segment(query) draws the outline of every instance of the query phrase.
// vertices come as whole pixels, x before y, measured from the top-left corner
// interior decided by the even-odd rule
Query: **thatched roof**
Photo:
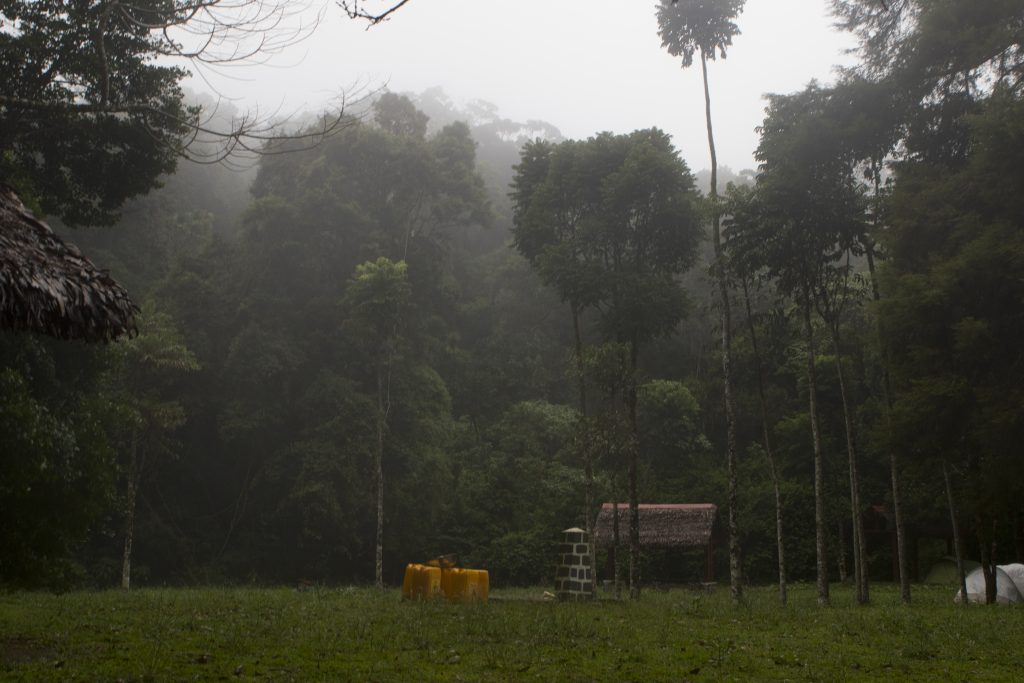
[[[137,310],[125,290],[105,272],[98,269],[71,244],[65,242],[45,223],[35,218],[11,189],[0,186],[0,329],[29,330],[60,338],[104,341],[135,332],[134,314]]]
[[[659,547],[701,547],[710,543],[717,507],[713,504],[639,504],[640,541],[642,546]],[[613,541],[613,503],[605,503],[598,516],[595,527],[595,542],[599,545],[611,545]],[[619,503],[618,510],[620,543],[628,543],[629,527],[629,503]]]

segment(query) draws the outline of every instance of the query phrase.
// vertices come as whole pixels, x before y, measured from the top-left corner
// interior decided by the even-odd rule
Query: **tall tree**
[[[607,337],[628,348],[628,384],[625,397],[629,431],[628,451],[629,463],[628,476],[630,515],[630,593],[633,600],[640,597],[640,547],[638,473],[641,444],[637,417],[639,356],[642,347],[655,339],[670,335],[685,315],[688,301],[676,278],[693,264],[700,233],[698,206],[692,176],[664,133],[655,129],[635,132],[622,140],[626,145],[619,167],[606,177],[603,184],[603,220],[597,245],[604,265],[606,294],[601,304],[601,323]]]
[[[851,181],[848,159],[834,150],[829,141],[835,137],[835,123],[821,113],[828,96],[813,84],[802,92],[791,96],[771,96],[756,156],[760,162],[758,181],[754,196],[733,218],[732,239],[745,264],[764,268],[781,292],[794,299],[801,309],[807,348],[806,373],[815,468],[815,512],[819,603],[827,605],[829,598],[824,500],[824,478],[821,442],[813,313],[824,296],[833,297],[836,281],[842,282],[845,270],[840,261],[863,216],[859,188]]]
[[[399,347],[402,330],[402,323],[410,302],[411,292],[407,276],[407,265],[404,261],[393,262],[384,257],[357,266],[353,279],[345,293],[346,303],[351,312],[351,320],[359,329],[360,338],[372,349],[375,366],[376,411],[375,416],[376,442],[374,458],[376,501],[375,562],[375,582],[378,587],[383,588],[384,489],[384,471],[383,464],[389,417],[392,409],[391,397],[392,373]]]
[[[1010,517],[1020,495],[1019,458],[1012,457],[1024,429],[1019,410],[1022,361],[1019,337],[1022,333],[1019,305],[1021,299],[1024,209],[1018,190],[1024,150],[1021,113],[1024,109],[1018,92],[999,90],[963,121],[969,133],[962,158],[940,161],[935,154],[898,164],[896,187],[888,204],[889,225],[884,244],[890,257],[883,272],[889,295],[879,306],[894,364],[895,425],[902,452],[918,457],[937,454],[958,465],[966,500],[982,552],[989,598],[995,599],[995,582],[991,549],[993,524]]]
[[[132,555],[138,494],[146,471],[147,461],[158,456],[173,453],[169,435],[185,422],[185,414],[181,401],[167,396],[166,379],[168,374],[199,369],[198,361],[184,343],[170,316],[154,309],[153,304],[149,304],[140,318],[140,334],[116,348],[119,358],[111,382],[115,395],[120,394],[128,414],[128,429],[123,442],[126,449],[122,570],[121,587],[126,590],[130,588]]]
[[[726,450],[729,475],[729,544],[731,597],[735,604],[742,600],[743,585],[737,502],[737,466],[736,419],[733,392],[731,341],[732,329],[730,296],[721,236],[721,211],[718,200],[717,175],[717,156],[714,139],[707,62],[720,56],[724,59],[734,36],[740,32],[734,20],[744,9],[745,0],[662,0],[658,7],[657,16],[662,44],[672,55],[681,57],[683,68],[691,66],[695,53],[699,57],[704,88],[706,126],[711,163],[710,195],[712,211],[712,236],[715,256],[714,273],[720,296],[724,403],[726,416]]]
[[[594,169],[587,167],[584,143],[569,141],[557,145],[538,139],[524,145],[512,184],[514,238],[516,247],[540,273],[543,280],[555,288],[569,307],[573,333],[573,352],[580,422],[577,427],[577,436],[584,466],[584,505],[585,527],[590,540],[591,566],[594,566],[593,532],[596,515],[594,496],[594,465],[586,373],[584,369],[584,345],[581,318],[586,308],[594,305],[597,286],[586,273],[596,271],[591,260],[593,255],[583,237],[585,220],[592,220],[600,205],[599,180],[594,177]]]
[[[245,63],[282,49],[308,35],[315,26],[292,20],[302,11],[294,2],[245,0],[142,0],[138,2],[73,2],[65,0],[15,1],[0,5],[0,153],[0,180],[37,199],[45,212],[60,216],[67,224],[110,224],[124,200],[156,188],[160,176],[173,170],[179,155],[213,162],[234,153],[258,152],[265,141],[286,136],[310,144],[339,128],[341,116],[325,117],[323,126],[299,136],[281,135],[269,120],[242,113],[221,129],[197,106],[186,106],[179,83],[187,74],[186,68],[159,63],[158,58],[169,55],[197,69],[228,63]]]
[[[1017,0],[995,0],[980,3],[967,0],[901,0],[886,3],[884,7],[869,0],[832,0],[833,10],[842,26],[854,33],[860,44],[861,64],[855,69],[857,80],[840,86],[858,97],[848,98],[849,108],[871,127],[884,131],[890,140],[864,157],[870,161],[876,187],[885,156],[908,165],[917,162],[942,165],[962,161],[971,145],[966,121],[977,100],[988,97],[994,90],[1019,88],[1024,71],[1024,16]],[[880,201],[874,215],[875,228],[865,244],[877,304],[884,309],[874,271],[874,256],[893,257],[885,253],[888,203]],[[893,504],[900,549],[901,594],[905,602],[911,598],[907,568],[895,445],[890,452],[893,487]],[[900,410],[893,404],[902,389],[894,385],[895,367],[890,371],[892,344],[882,341],[883,383],[888,416]],[[879,335],[885,340],[890,337],[886,316],[879,316]]]
[[[845,263],[836,264],[819,288],[817,296],[817,308],[829,330],[834,353],[834,361],[841,400],[847,457],[850,500],[855,583],[858,603],[865,604],[869,601],[866,540],[863,527],[863,510],[860,500],[860,481],[854,425],[852,400],[844,363],[840,332],[843,312],[851,298],[849,282],[852,276],[850,263],[851,233],[845,239],[839,238],[844,250]]]
[[[631,516],[630,584],[632,597],[640,597],[637,470],[640,449],[636,415],[638,357],[643,344],[672,333],[686,310],[686,298],[674,277],[692,265],[700,232],[697,199],[690,173],[664,133],[654,128],[619,136],[603,134],[583,143],[565,142],[556,147],[564,153],[555,158],[577,169],[567,174],[558,162],[546,168],[534,163],[520,164],[517,187],[516,245],[537,264],[540,274],[568,298],[597,308],[603,337],[625,348],[630,381],[621,397],[629,428],[628,462]],[[571,201],[549,200],[564,194],[574,197]],[[528,212],[535,208],[542,217],[535,221]],[[524,151],[534,155],[542,148],[535,146]]]
[[[879,244],[886,226],[884,215],[884,201],[891,187],[883,181],[886,163],[893,158],[902,129],[900,109],[903,105],[903,93],[896,92],[892,82],[872,81],[848,72],[833,90],[829,114],[840,124],[839,136],[860,171],[870,197],[862,232],[856,236],[856,249],[866,259],[873,301],[877,304],[883,298],[876,263],[886,255]],[[912,598],[899,456],[890,439],[888,450],[892,507],[896,533],[896,548],[901,600],[908,604]],[[893,401],[890,360],[885,341],[886,333],[879,317],[874,315],[876,343],[880,359],[880,387],[883,417],[887,429],[891,428]]]
[[[765,372],[760,351],[756,326],[751,304],[750,283],[763,276],[758,261],[746,262],[751,254],[735,250],[728,240],[731,235],[731,227],[738,222],[740,232],[744,229],[743,222],[757,219],[752,212],[757,210],[752,206],[754,192],[749,187],[737,186],[730,183],[728,187],[728,216],[725,221],[726,247],[729,251],[730,273],[741,281],[748,332],[754,358],[763,443],[775,500],[776,526],[776,552],[778,567],[779,598],[782,605],[787,605],[787,579],[785,553],[783,503],[780,482],[780,474],[772,444],[765,387]]]
[[[186,109],[178,82],[186,75],[184,69],[151,63],[165,41],[148,29],[151,23],[174,22],[178,3],[145,2],[141,4],[52,2],[4,2],[2,17],[6,29],[0,37],[0,178],[21,185],[31,194],[40,197],[44,211],[58,215],[71,224],[112,222],[117,208],[127,198],[153,189],[159,175],[173,170],[177,156],[174,151],[187,131],[186,121],[195,113]]]

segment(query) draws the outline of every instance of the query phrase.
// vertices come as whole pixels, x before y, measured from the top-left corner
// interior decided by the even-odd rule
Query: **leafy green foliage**
[[[465,432],[459,441],[465,441],[453,463],[456,489],[444,543],[451,544],[450,550],[460,552],[467,563],[489,569],[496,585],[528,585],[547,580],[551,571],[551,560],[562,529],[583,523],[582,471],[571,452],[571,438],[579,415],[572,409],[535,400],[510,406],[498,422],[478,436]]]
[[[353,318],[363,325],[369,334],[361,336],[375,348],[386,347],[392,343],[406,311],[411,292],[407,277],[407,265],[404,261],[392,262],[384,256],[375,260],[358,265],[351,283],[345,292],[346,302],[352,311]]]
[[[423,139],[426,134],[428,119],[427,115],[417,109],[411,100],[406,97],[389,92],[385,92],[373,105],[375,120],[380,127],[391,134],[416,139]]]
[[[734,19],[742,12],[746,0],[661,0],[656,11],[662,45],[674,56],[681,57],[683,67],[691,66],[695,52],[707,58],[713,61],[718,53],[724,59],[733,37],[740,33]]]
[[[56,346],[30,337],[9,335],[2,340],[4,363],[0,368],[0,500],[5,511],[0,520],[0,541],[6,549],[0,563],[0,584],[30,587],[68,587],[80,578],[81,568],[72,559],[94,525],[99,524],[114,502],[116,471],[115,451],[106,430],[122,419],[120,407],[97,389],[97,374],[104,364],[100,354],[90,349],[78,349],[75,355],[58,357]]]
[[[186,74],[182,68],[157,65],[153,58],[165,51],[164,37],[150,28],[185,17],[190,9],[187,3],[148,0],[128,6],[58,2],[6,2],[0,15],[6,28],[0,35],[0,89],[4,99],[0,113],[0,177],[19,185],[25,193],[37,197],[44,210],[60,217],[68,224],[107,224],[113,222],[123,201],[157,187],[159,175],[173,171],[180,139],[187,132],[186,121],[193,113],[185,107],[178,81]]]
[[[1002,514],[1015,507],[1019,495],[1018,460],[1011,455],[1024,427],[1019,415],[1021,354],[1018,340],[1023,331],[1016,311],[1022,298],[1022,213],[1019,198],[1022,105],[1018,96],[1001,92],[986,102],[981,113],[970,119],[971,150],[963,168],[951,170],[942,165],[908,164],[901,166],[896,188],[888,207],[892,227],[885,240],[892,259],[885,269],[888,297],[880,306],[900,384],[897,402],[896,435],[902,449],[915,457],[944,457],[962,465],[961,471],[970,486],[970,499],[988,514]]]
[[[850,151],[843,146],[842,124],[829,115],[829,93],[812,84],[795,96],[771,96],[756,158],[761,162],[756,189],[735,188],[731,195],[731,218],[727,221],[726,232],[730,254],[740,271],[750,274],[764,268],[782,292],[795,297],[809,305],[829,288],[831,280],[842,274],[840,260],[863,231],[864,207],[861,188],[854,174]]]
[[[695,397],[684,383],[670,380],[653,380],[639,387],[638,416],[641,444],[645,457],[645,467],[649,474],[650,479],[643,488],[646,500],[690,502],[682,498],[689,487],[692,491],[695,471],[706,465],[711,445],[704,433],[700,421],[700,409]]]
[[[67,585],[87,570],[91,584],[109,584],[122,508],[115,487],[127,471],[126,434],[144,424],[150,454],[140,491],[135,569],[141,582],[367,581],[374,558],[376,453],[387,481],[385,580],[396,583],[406,562],[450,552],[491,571],[494,586],[547,582],[558,529],[584,524],[584,460],[597,464],[595,501],[624,498],[624,462],[636,455],[640,501],[726,503],[729,479],[721,453],[726,430],[711,286],[693,266],[703,247],[700,223],[726,213],[726,263],[732,283],[749,286],[767,399],[768,425],[781,479],[790,576],[812,578],[815,528],[808,382],[804,311],[815,340],[836,334],[843,343],[820,358],[816,378],[827,532],[832,550],[849,546],[848,483],[839,464],[845,433],[837,370],[843,369],[861,456],[864,506],[890,505],[888,454],[900,454],[908,525],[921,532],[921,570],[933,549],[924,535],[949,523],[936,461],[950,461],[972,556],[995,538],[998,559],[1013,560],[1020,541],[1021,357],[1021,188],[1020,19],[1015,2],[845,0],[833,3],[862,39],[865,63],[834,86],[769,97],[756,182],[708,210],[667,136],[656,129],[568,142],[544,122],[509,122],[485,102],[458,109],[436,90],[411,99],[386,93],[367,117],[311,150],[283,140],[260,163],[251,200],[241,195],[249,179],[184,164],[159,193],[126,204],[121,227],[80,237],[88,252],[154,303],[158,329],[127,344],[91,350],[13,335],[0,343],[0,546],[0,580],[6,585]],[[96,53],[66,47],[92,42],[103,5],[51,12],[60,3],[8,3],[26,22],[0,36],[9,96],[52,99],[36,116],[1,105],[2,174],[71,222],[110,220],[126,196],[147,190],[170,161],[127,133],[133,114],[66,117],[62,109],[104,89]],[[719,597],[648,597],[668,611],[644,615],[650,641],[610,662],[622,624],[605,633],[588,612],[524,616],[523,624],[468,619],[493,641],[470,677],[520,679],[521,666],[553,679],[543,655],[522,654],[509,666],[505,636],[545,654],[551,627],[601,639],[594,677],[678,678],[680,662],[707,670],[745,656],[739,632],[705,635],[726,622],[708,606]],[[753,338],[734,321],[731,357],[745,573],[756,582],[774,573],[773,497],[762,451]],[[812,640],[869,633],[853,658],[873,674],[909,677],[974,666],[891,610],[840,623],[790,613]],[[743,2],[679,2],[659,4],[661,39],[684,64],[726,55]],[[151,93],[152,104],[184,116],[173,71],[153,71],[144,56],[153,35],[114,26],[105,47],[126,59],[111,75],[110,100]],[[803,671],[808,679],[848,674],[850,669],[780,645],[735,675]],[[435,610],[408,618],[424,649],[446,649],[397,672],[452,674],[444,640],[424,640],[420,622],[464,624]],[[352,626],[380,648],[403,618],[365,595],[350,611],[384,615]],[[697,617],[705,645],[668,657],[675,620]],[[378,451],[378,371],[390,356],[391,382],[384,451]],[[890,539],[881,532],[868,547],[873,578],[890,578]],[[74,79],[39,85],[47,67],[30,42],[69,56],[59,67]],[[906,658],[882,662],[871,626],[906,639]],[[679,576],[671,552],[644,559],[653,580]],[[862,306],[871,261],[880,262],[879,305]],[[587,411],[576,411],[580,370],[567,361],[581,351]],[[754,591],[751,608],[772,626],[781,618]],[[111,677],[167,674],[156,664],[148,671],[103,671]],[[564,303],[577,315],[582,349],[577,348]],[[797,586],[794,602],[813,599]]]
[[[981,78],[986,70],[992,69],[999,80],[1019,83],[1022,54],[1021,50],[1024,25],[1016,0],[990,0],[982,3],[964,2],[960,0],[902,0],[883,4],[873,0],[832,0],[834,11],[845,27],[856,33],[860,40],[864,71],[876,78],[898,80],[911,89],[911,96],[922,98],[944,87],[963,88],[965,74],[971,81]]]
[[[646,341],[672,333],[686,309],[686,299],[672,277],[692,265],[701,233],[697,198],[690,173],[664,133],[654,128],[622,136],[603,134],[584,142],[570,141],[553,145],[540,140],[526,147],[513,184],[513,196],[516,207],[515,243],[520,252],[537,267],[542,279],[577,307],[597,307],[606,338]]]

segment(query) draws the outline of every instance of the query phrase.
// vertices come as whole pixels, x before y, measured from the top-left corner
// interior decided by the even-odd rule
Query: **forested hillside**
[[[5,137],[0,177],[129,290],[140,307],[136,337],[93,346],[3,329],[0,340],[0,585],[33,587],[235,583],[398,583],[405,564],[452,552],[502,585],[549,583],[560,529],[592,526],[601,503],[715,503],[718,581],[770,583],[818,579],[818,601],[828,603],[828,580],[854,580],[865,603],[871,581],[899,581],[907,601],[911,582],[947,552],[986,565],[1024,559],[1024,457],[1024,269],[1022,19],[1018,2],[834,0],[835,17],[861,41],[860,64],[833,83],[767,97],[755,172],[690,170],[668,135],[655,128],[568,141],[547,121],[511,121],[486,102],[457,106],[438,88],[414,96],[382,92],[363,110],[309,119],[308,134],[271,138],[245,170],[154,157],[144,173],[112,194],[92,177],[56,187],[29,166],[38,134]],[[663,44],[686,65],[724,58],[742,2],[721,2],[708,18],[682,0],[659,4]],[[635,518],[622,529],[620,561],[634,584],[699,581],[703,556],[641,547]],[[22,126],[10,98],[0,100],[0,125]]]

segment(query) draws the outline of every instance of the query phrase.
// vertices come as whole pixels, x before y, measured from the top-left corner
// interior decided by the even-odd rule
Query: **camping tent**
[[[1020,590],[1008,573],[1001,568],[997,566],[995,571],[997,591],[996,601],[1000,604],[1012,604],[1024,601]],[[984,603],[986,598],[985,591],[985,580],[983,570],[979,567],[966,576],[966,587],[969,601],[973,603]],[[954,602],[961,602],[962,598],[961,592],[959,589],[954,598]],[[1009,565],[1014,568],[1022,565]]]
[[[924,583],[929,584],[959,585],[959,574],[955,558],[947,556],[937,561],[932,565],[924,579]],[[980,563],[972,560],[963,560],[965,573],[969,573],[981,566]]]
[[[998,568],[1005,572],[1009,578],[1013,581],[1024,599],[1024,564],[1015,563],[1015,564],[998,565]]]

